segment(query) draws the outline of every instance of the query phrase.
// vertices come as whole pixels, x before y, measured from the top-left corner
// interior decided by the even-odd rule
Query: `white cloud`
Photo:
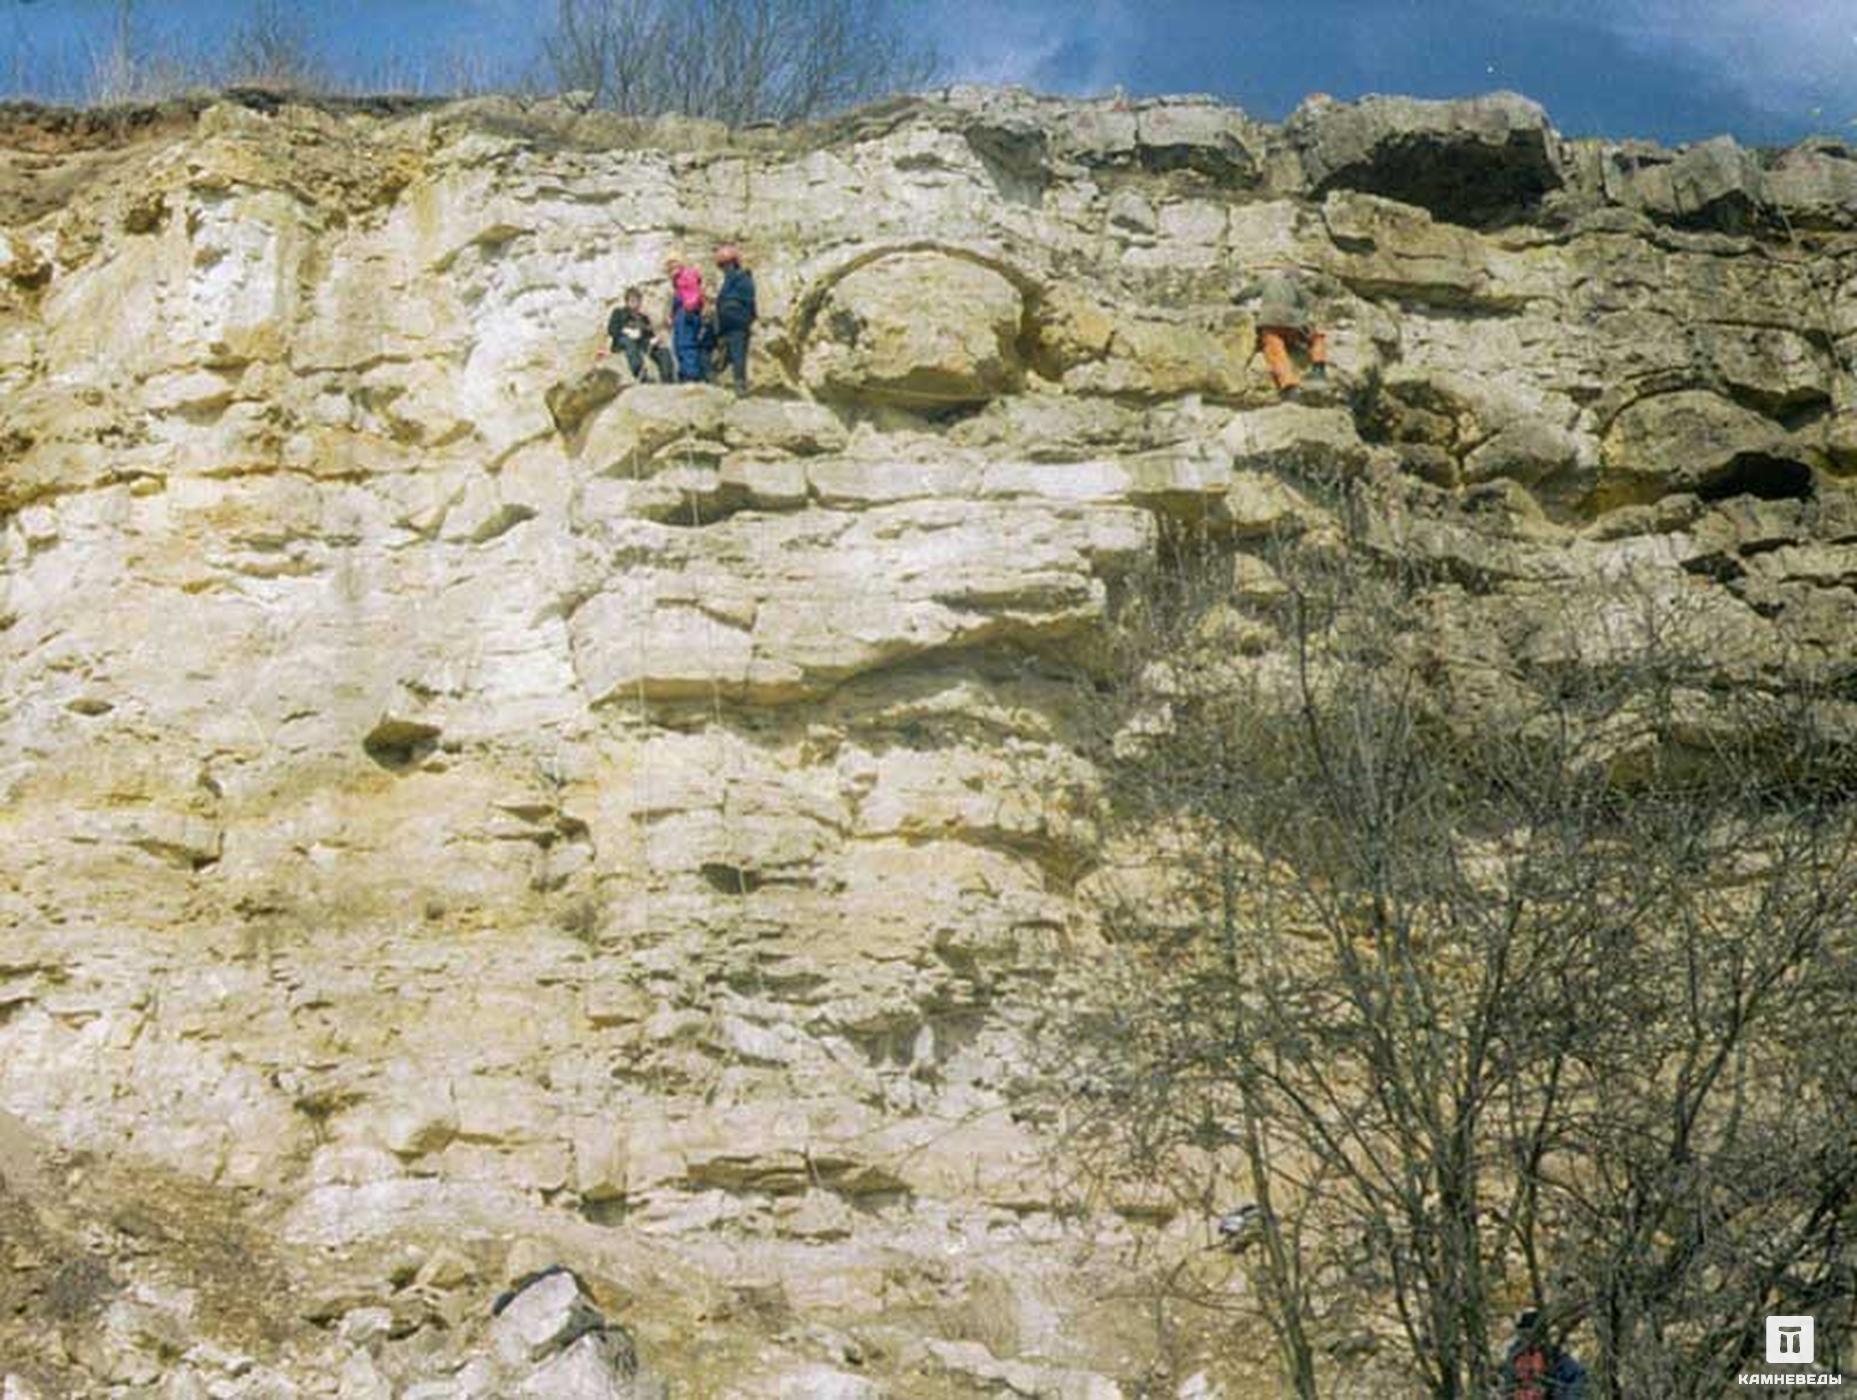
[[[1084,93],[1105,91],[1112,85],[1121,66],[1119,61],[1140,30],[1128,0],[1092,0],[1088,3],[1002,4],[997,0],[954,0],[937,8],[937,29],[955,77],[964,81],[1023,85],[1046,90],[1066,89]],[[1078,70],[1075,59],[1087,53],[1088,65]]]
[[[975,4],[961,3],[949,6],[953,12],[943,34],[954,75],[963,80],[980,83],[1037,85],[1040,75],[1062,49],[1068,38],[1033,11],[998,12],[987,0]]]
[[[1731,84],[1753,104],[1769,112],[1801,117],[1817,107],[1827,126],[1857,118],[1857,4],[1852,0],[1614,0],[1595,9],[1595,17],[1640,50],[1678,56]]]
[[[1857,118],[1857,0],[1471,0],[1493,14],[1571,21],[1615,38],[1627,52],[1692,71],[1714,91],[1719,83],[1784,126],[1803,125],[1838,131]],[[956,78],[1083,93],[1102,92],[1127,75],[1137,49],[1166,43],[1167,16],[1181,9],[1177,0],[915,0],[913,5],[944,46]],[[1362,66],[1376,67],[1402,42],[1429,42],[1436,36],[1424,24],[1398,23],[1391,0],[1363,0],[1355,40],[1364,47]]]

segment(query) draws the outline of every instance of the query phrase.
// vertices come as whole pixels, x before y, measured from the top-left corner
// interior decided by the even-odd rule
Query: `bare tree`
[[[226,82],[253,82],[284,89],[299,90],[327,87],[328,77],[317,56],[311,34],[300,9],[281,0],[250,0],[245,16],[228,38],[221,64]]]
[[[211,79],[193,49],[172,31],[150,35],[144,22],[148,8],[134,0],[102,0],[109,17],[103,34],[85,44],[88,73],[71,84],[84,90],[85,100],[100,104],[168,98]],[[38,0],[21,0],[28,5]]]
[[[137,95],[141,75],[135,35],[134,0],[114,0],[112,22],[107,46],[94,56],[92,64],[92,95],[94,100],[103,102],[124,100]]]
[[[1433,1397],[1489,1394],[1505,1313],[1539,1301],[1554,1334],[1584,1339],[1602,1395],[1716,1396],[1755,1349],[1763,1312],[1817,1312],[1835,1349],[1850,1334],[1857,1197],[1857,1038],[1841,1010],[1857,986],[1857,835],[1846,708],[1819,682],[1781,674],[1756,693],[1717,688],[1676,602],[1620,584],[1564,618],[1568,647],[1538,673],[1446,655],[1438,609],[1464,601],[1423,568],[1348,550],[1287,541],[1273,552],[1280,596],[1248,610],[1233,601],[1229,555],[1189,549],[1125,610],[1129,648],[1102,703],[1115,711],[1095,755],[1109,781],[1101,814],[1124,863],[1093,881],[1112,955],[1069,988],[1051,1038],[1048,1087],[1079,1146],[1109,1172],[1162,1184],[1209,1217],[1247,1196],[1259,1233],[1244,1256],[1293,1394],[1316,1396],[1330,1346],[1376,1338]]]
[[[878,0],[557,0],[553,26],[544,40],[545,61],[557,90],[590,92],[596,104],[635,116],[675,111],[737,124],[756,120],[802,120],[925,82],[938,65],[932,48],[911,35]]]

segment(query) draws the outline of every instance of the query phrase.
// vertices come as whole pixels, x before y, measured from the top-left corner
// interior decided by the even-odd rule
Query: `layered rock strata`
[[[1239,594],[1271,587],[1257,548],[1274,533],[1328,528],[1324,481],[1371,478],[1391,504],[1367,551],[1435,562],[1446,631],[1492,684],[1524,684],[1589,655],[1620,581],[1683,607],[1715,684],[1760,685],[1800,659],[1837,662],[1857,633],[1857,155],[1824,141],[1777,153],[1564,141],[1526,101],[1310,103],[1277,128],[1209,102],[1077,103],[964,89],[782,132],[632,122],[500,99],[398,112],[232,100],[119,121],[12,110],[0,124],[0,1118],[0,1206],[17,1253],[0,1298],[0,1374],[14,1396],[464,1396],[498,1364],[488,1305],[505,1276],[564,1261],[687,1396],[1123,1396],[1270,1385],[1266,1337],[1128,1302],[1129,1283],[1206,1244],[1208,1223],[1150,1200],[1084,1191],[1013,1098],[1041,988],[1090,946],[1073,891],[1095,858],[1075,714],[1120,586],[1184,523],[1234,550]],[[582,378],[619,292],[725,237],[745,243],[762,288],[752,395]],[[1317,288],[1340,382],[1325,398],[1279,405],[1232,285],[1287,262]]]

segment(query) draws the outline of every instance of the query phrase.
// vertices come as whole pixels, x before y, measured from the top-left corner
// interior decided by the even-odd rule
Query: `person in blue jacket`
[[[680,382],[701,382],[707,379],[708,364],[715,346],[715,330],[712,322],[701,308],[693,310],[679,305],[673,313],[672,342]]]
[[[1506,1351],[1499,1372],[1499,1393],[1503,1400],[1588,1400],[1588,1379],[1586,1371],[1574,1357],[1550,1341],[1543,1330],[1539,1311],[1530,1308],[1517,1316],[1515,1334]]]
[[[717,335],[729,363],[735,391],[741,394],[748,392],[748,350],[752,327],[757,317],[756,291],[752,273],[742,265],[740,250],[734,244],[724,244],[716,250],[715,259],[724,276],[715,303]]]

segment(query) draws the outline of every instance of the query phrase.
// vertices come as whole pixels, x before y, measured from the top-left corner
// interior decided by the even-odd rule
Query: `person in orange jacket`
[[[1327,348],[1325,334],[1315,325],[1313,300],[1294,271],[1286,268],[1273,268],[1237,292],[1236,300],[1258,299],[1255,317],[1260,345],[1276,386],[1285,398],[1296,398],[1302,381],[1291,354],[1293,349],[1305,350],[1310,366],[1309,380],[1320,384],[1327,379]]]

